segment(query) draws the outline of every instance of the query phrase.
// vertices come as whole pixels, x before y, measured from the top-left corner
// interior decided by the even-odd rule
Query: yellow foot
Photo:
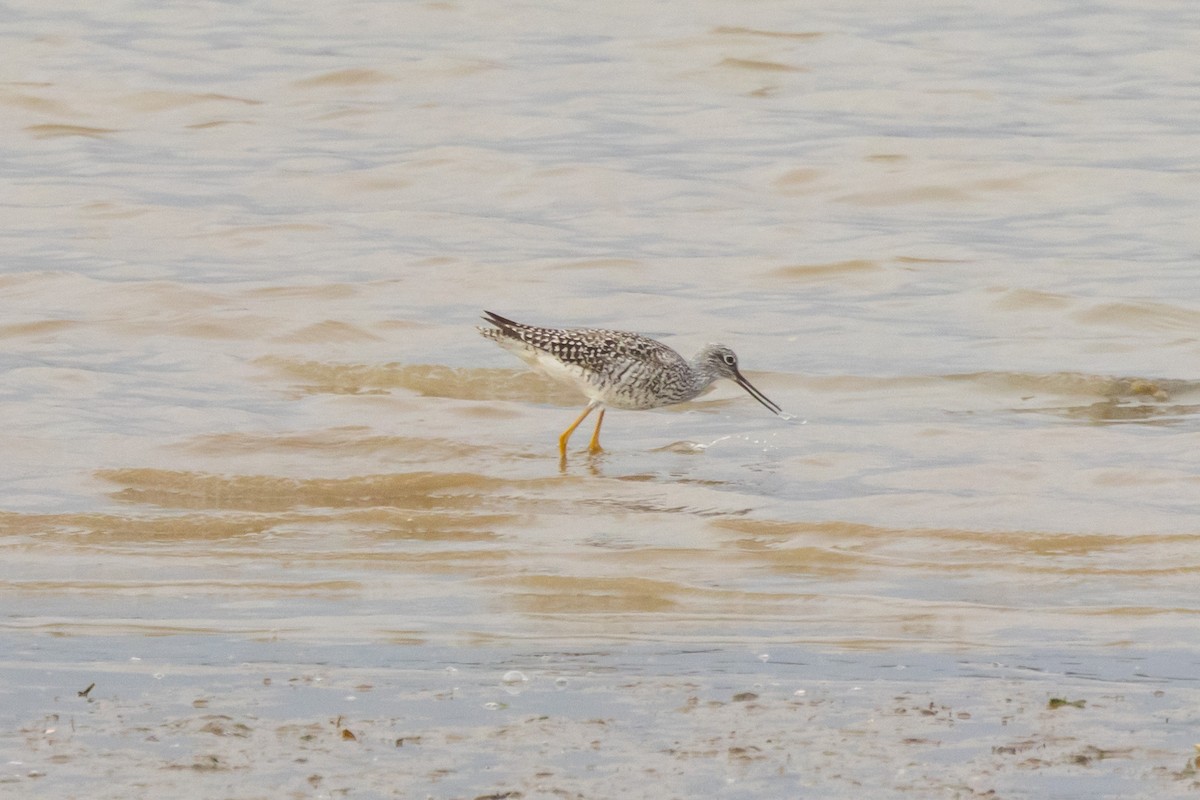
[[[599,438],[601,426],[605,415],[605,409],[602,408],[600,412],[594,432],[589,443],[589,453],[594,454],[602,452],[602,448],[600,444]]]
[[[559,447],[561,459],[565,460],[568,441],[571,435],[575,430],[598,404],[595,400],[587,405],[583,411],[569,427],[563,432],[559,438]],[[596,439],[598,435],[598,425],[597,430],[593,437],[593,443],[598,443]],[[601,422],[603,418],[603,408],[600,416]]]

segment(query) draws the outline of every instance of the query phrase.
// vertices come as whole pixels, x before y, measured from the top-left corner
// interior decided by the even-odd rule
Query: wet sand
[[[223,664],[152,673],[137,661],[121,672],[75,664],[39,671],[37,698],[22,703],[54,711],[25,721],[19,763],[9,763],[5,783],[44,796],[114,797],[175,791],[186,785],[189,796],[545,797],[696,796],[764,797],[871,792],[874,796],[1003,797],[1066,796],[1141,797],[1151,784],[1181,798],[1200,787],[1191,744],[1196,693],[1143,679],[1097,681],[1014,664],[976,663],[954,655],[926,656],[909,665],[881,653],[829,654],[785,646],[775,656],[635,648],[571,653],[478,649],[481,663],[450,665],[436,672],[423,665]],[[52,685],[91,677],[96,682],[86,698]],[[333,656],[355,660],[349,648]],[[270,644],[248,648],[269,653]]]

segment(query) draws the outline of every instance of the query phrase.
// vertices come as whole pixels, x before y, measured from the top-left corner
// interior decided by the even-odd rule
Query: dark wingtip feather
[[[482,318],[487,321],[503,329],[511,328],[519,324],[514,321],[489,311],[485,310]]]

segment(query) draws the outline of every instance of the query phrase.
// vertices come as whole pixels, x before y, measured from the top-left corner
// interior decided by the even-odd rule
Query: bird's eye
[[[735,355],[731,353],[727,353],[722,357],[725,363],[730,366],[734,366],[736,363],[736,359]]]

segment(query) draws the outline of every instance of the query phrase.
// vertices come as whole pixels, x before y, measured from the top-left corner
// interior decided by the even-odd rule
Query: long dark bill
[[[758,390],[743,376],[738,372],[735,376],[735,382],[769,410],[778,415],[782,413],[782,409]]]

